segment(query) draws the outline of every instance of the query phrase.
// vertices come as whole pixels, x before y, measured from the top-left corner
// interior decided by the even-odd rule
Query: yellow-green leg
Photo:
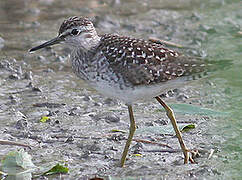
[[[184,164],[188,163],[189,159],[191,162],[192,163],[194,163],[194,161],[191,156],[190,153],[190,152],[187,148],[182,138],[181,133],[178,128],[177,124],[173,111],[161,98],[157,96],[156,98],[155,96],[156,99],[165,109],[168,117],[171,121],[172,125],[174,129],[179,142],[184,155]]]
[[[132,106],[130,105],[128,105],[129,116],[130,120],[130,124],[129,135],[124,149],[121,160],[121,167],[124,167],[125,162],[128,152],[130,145],[132,141],[132,139],[136,129],[136,127],[133,114]]]

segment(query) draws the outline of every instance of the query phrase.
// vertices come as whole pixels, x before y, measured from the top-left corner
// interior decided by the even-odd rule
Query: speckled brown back
[[[164,82],[178,77],[191,75],[196,73],[203,72],[205,64],[199,61],[192,58],[186,57],[179,53],[169,49],[159,44],[148,42],[144,40],[110,34],[102,35],[101,42],[99,48],[102,52],[106,59],[110,64],[110,66],[113,70],[121,75],[125,79],[134,85],[159,83],[160,82]]]

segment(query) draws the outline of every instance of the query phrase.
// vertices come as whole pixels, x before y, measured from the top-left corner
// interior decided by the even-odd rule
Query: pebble
[[[70,110],[69,111],[69,116],[79,115],[83,114],[83,109],[79,107],[75,107]]]
[[[23,67],[19,66],[17,68],[17,74],[22,75],[23,73],[22,68]]]
[[[24,78],[24,79],[31,80],[33,79],[33,77],[32,73],[33,75],[32,71],[28,71],[30,72],[26,72],[23,74]]]
[[[104,104],[109,105],[117,105],[118,104],[118,100],[114,99],[116,100],[109,98],[107,98],[104,100]]]
[[[24,129],[28,127],[28,123],[26,119],[21,119],[17,121],[15,125],[16,128],[19,129]]]
[[[168,123],[168,121],[164,119],[157,119],[159,120],[155,120],[154,122],[160,125],[167,125]]]
[[[111,122],[115,123],[120,122],[120,117],[114,114],[113,114],[106,116],[106,119],[105,117],[106,122],[109,122],[107,123]]]
[[[72,136],[68,137],[65,141],[65,143],[72,143],[74,141],[74,137]]]
[[[133,152],[135,154],[143,154],[141,152],[143,148],[143,144],[139,142],[138,142],[131,148],[134,149]]]
[[[120,117],[115,114],[108,112],[104,113],[101,113],[94,116],[93,115],[93,119],[98,121],[102,119],[103,119],[108,123],[113,122],[111,123],[115,123],[120,122]]]
[[[32,91],[37,92],[42,92],[42,90],[38,87],[34,87],[33,86]]]
[[[37,59],[38,60],[42,62],[46,62],[48,60],[43,56],[38,56]]]
[[[91,96],[89,96],[85,95],[83,99],[85,101],[92,101],[92,100]]]
[[[15,73],[8,76],[10,77],[8,78],[16,80],[20,79],[19,75]]]
[[[62,56],[57,56],[56,61],[58,62],[62,62],[63,64],[66,60],[66,58]]]
[[[189,96],[185,94],[182,94],[178,95],[176,99],[179,101],[184,101],[189,98]]]
[[[31,82],[29,82],[27,86],[26,84],[26,87],[31,88],[33,88],[33,83]]]

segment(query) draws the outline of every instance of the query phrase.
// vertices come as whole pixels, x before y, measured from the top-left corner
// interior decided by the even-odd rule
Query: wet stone
[[[86,96],[88,95],[84,96],[83,100],[86,101],[92,101],[92,100],[91,96]]]
[[[87,149],[91,151],[92,152],[93,151],[97,151],[101,150],[101,148],[98,144],[97,142],[93,142],[95,143],[91,145],[87,145]]]
[[[23,73],[22,68],[23,67],[19,66],[17,68],[17,74],[22,75]]]
[[[33,77],[32,73],[33,75],[32,71],[28,71],[30,72],[25,72],[23,75],[24,79],[31,80],[33,79]]]
[[[66,61],[66,57],[61,56],[57,56],[57,59],[56,57],[55,61],[64,63]]]
[[[12,104],[17,104],[15,103],[19,102],[19,100],[16,96],[12,95],[10,95],[9,98],[10,99]]]
[[[60,124],[60,121],[59,120],[55,120],[55,124]]]
[[[38,60],[42,62],[46,62],[48,60],[43,56],[38,56],[37,59]]]
[[[46,102],[44,103],[37,103],[32,105],[35,107],[40,107],[55,108],[59,108],[66,105],[65,103],[60,103],[62,104],[56,103],[52,103]]]
[[[104,101],[104,104],[109,105],[117,105],[118,103],[118,101],[110,98],[106,98]]]
[[[16,128],[19,129],[24,129],[28,127],[28,123],[26,119],[20,119],[22,120],[18,120],[15,125]]]
[[[201,24],[199,27],[201,31],[204,31],[208,33],[216,33],[216,29],[213,28],[209,26]]]
[[[115,123],[120,122],[120,117],[114,114],[113,114],[106,116],[106,119],[105,117],[106,122],[109,122],[107,123],[111,122]]]
[[[49,112],[47,116],[53,116],[57,115],[60,111],[59,110],[55,111],[50,111],[49,109]],[[58,123],[55,124],[59,124],[59,120]]]
[[[55,71],[49,68],[45,70],[42,71],[48,73],[53,73]]]
[[[121,134],[113,134],[111,137],[107,138],[108,140],[117,141],[125,140],[125,135]]]
[[[145,126],[151,127],[149,126],[154,126],[154,123],[152,122],[145,122]]]
[[[68,137],[65,141],[65,143],[70,143],[74,142],[74,138],[75,137],[72,136]]]
[[[185,94],[179,94],[176,99],[179,101],[184,101],[189,98],[189,96]]]
[[[3,60],[1,60],[0,64],[0,68],[8,69],[11,65],[9,61],[5,59]]]
[[[42,90],[38,87],[34,87],[33,86],[32,91],[37,92],[42,92]]]
[[[102,106],[102,103],[98,102],[96,102],[95,101],[94,106]]]
[[[143,148],[143,144],[139,142],[137,143],[132,147],[134,155],[135,154],[141,154],[141,152]]]
[[[9,78],[15,80],[19,80],[20,78],[21,77],[17,74],[16,73],[9,75]]]
[[[111,123],[115,123],[120,122],[120,117],[113,113],[107,112],[103,113],[101,113],[94,116],[93,115],[93,119],[97,121],[102,120],[104,120],[108,123],[113,122]]]
[[[68,116],[82,115],[83,113],[83,109],[79,107],[75,107],[73,108],[70,110],[69,110],[68,114],[70,115]]]
[[[163,125],[167,125],[168,124],[168,120],[163,119],[159,119],[153,122],[157,123],[155,124]]]
[[[31,88],[33,88],[33,83],[31,82],[29,82],[27,86],[26,84],[26,87]]]

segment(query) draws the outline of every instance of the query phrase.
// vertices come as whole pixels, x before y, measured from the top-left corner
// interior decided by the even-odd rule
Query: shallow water
[[[19,70],[20,65],[24,71],[33,71],[33,79],[11,79],[7,78],[14,72],[0,69],[0,125],[2,139],[19,140],[39,147],[30,151],[34,162],[39,165],[49,161],[66,160],[70,166],[70,173],[64,177],[72,179],[79,177],[85,178],[96,175],[104,177],[130,177],[134,179],[139,176],[148,179],[240,179],[242,175],[241,170],[241,149],[242,85],[242,48],[241,33],[242,17],[241,2],[237,0],[215,0],[211,1],[203,0],[179,0],[171,1],[167,0],[135,1],[88,1],[42,0],[38,1],[24,0],[9,0],[0,2],[0,37],[4,39],[3,46],[0,50],[0,62],[7,60],[13,63],[14,69]],[[201,56],[209,60],[232,62],[232,66],[228,69],[218,71],[205,80],[196,82],[181,89],[181,93],[189,96],[184,100],[185,104],[191,102],[200,106],[227,113],[227,116],[218,116],[205,119],[201,116],[189,114],[185,115],[177,114],[179,120],[197,120],[198,129],[183,135],[189,146],[217,150],[213,157],[208,160],[203,156],[197,165],[182,166],[180,154],[172,156],[168,153],[145,153],[143,158],[132,157],[125,170],[116,166],[124,144],[122,137],[114,137],[122,140],[112,141],[108,140],[110,129],[122,129],[127,130],[128,126],[126,107],[119,102],[106,99],[95,93],[71,73],[67,55],[69,50],[58,45],[51,50],[38,51],[34,54],[28,54],[27,49],[56,36],[58,28],[62,20],[73,15],[78,15],[95,17],[94,21],[98,31],[102,33],[117,33],[141,38],[155,37],[181,44],[186,48],[180,50],[187,54]],[[158,114],[154,113],[160,107],[152,102],[135,104],[135,115],[139,126],[144,128],[151,119],[160,120],[160,118],[165,119],[165,113]],[[136,136],[140,138],[160,137],[166,142],[178,147],[175,138],[161,136],[161,135],[144,134]],[[42,107],[34,108],[32,104],[50,102],[66,105],[55,108]],[[53,114],[51,124],[41,124],[37,121],[44,115],[47,115],[50,110]],[[0,157],[17,147],[1,146]],[[25,86],[32,80],[33,85],[40,88],[42,92],[34,91]],[[172,103],[180,103],[177,96],[164,99]],[[66,144],[64,139],[71,136],[75,137],[75,143]],[[116,123],[107,121],[109,115],[116,118]],[[144,149],[159,148],[144,144]],[[27,127],[23,122],[23,115],[27,116]],[[61,125],[55,124],[56,120],[61,121]],[[65,138],[54,138],[61,135]],[[157,125],[156,121],[152,121],[153,125]],[[167,164],[163,163],[165,159]]]

